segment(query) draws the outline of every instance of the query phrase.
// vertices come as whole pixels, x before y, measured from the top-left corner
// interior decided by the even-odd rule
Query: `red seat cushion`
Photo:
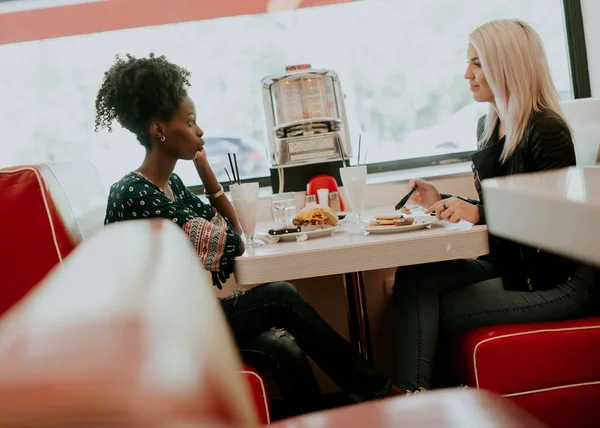
[[[600,392],[600,382],[596,383],[588,383],[584,385],[577,385],[567,388],[550,389],[539,393],[530,393],[510,397],[512,401],[546,424],[551,428],[597,428],[599,424],[598,419],[599,412],[598,407]]]
[[[600,389],[600,316],[589,318],[557,322],[505,325],[480,328],[462,333],[456,337],[452,344],[454,370],[459,382],[505,395],[553,428],[582,427],[596,427]]]
[[[503,394],[508,394],[600,380],[600,340],[600,316],[585,319],[546,323],[503,325],[475,329],[458,335],[458,341],[455,345],[458,356],[455,360],[457,365],[456,369],[463,382]]]
[[[260,421],[264,424],[270,424],[270,403],[266,388],[266,384],[262,376],[254,369],[248,366],[244,366],[242,371],[239,372],[245,379],[250,388],[250,390]]]

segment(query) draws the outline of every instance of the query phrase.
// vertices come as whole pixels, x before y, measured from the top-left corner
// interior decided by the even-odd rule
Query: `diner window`
[[[423,166],[440,156],[469,152],[476,148],[475,128],[477,119],[486,112],[486,105],[474,103],[464,77],[468,34],[477,26],[492,19],[519,18],[528,22],[538,31],[545,45],[554,81],[562,99],[573,98],[562,0],[488,0],[474,3],[470,0],[361,0],[333,5],[280,12],[219,18],[0,45],[0,167],[38,162],[79,159],[87,159],[97,165],[106,187],[140,164],[144,151],[133,136],[116,125],[112,135],[105,131],[94,133],[94,101],[104,73],[112,64],[116,53],[144,56],[153,51],[190,70],[192,74],[190,94],[196,103],[198,122],[205,133],[207,153],[219,178],[224,179],[227,152],[237,152],[242,178],[267,177],[270,166],[266,156],[265,121],[260,81],[265,76],[283,72],[286,65],[310,63],[313,67],[331,69],[339,74],[344,92],[351,134],[355,146],[361,134],[368,164],[393,161],[413,160],[412,165]],[[180,162],[176,170],[188,185],[201,184],[191,162]],[[0,13],[18,9],[17,4],[29,5],[36,2],[11,1],[0,3]]]

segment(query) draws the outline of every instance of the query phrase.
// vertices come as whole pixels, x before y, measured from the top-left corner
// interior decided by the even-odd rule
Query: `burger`
[[[329,207],[313,206],[306,207],[297,213],[293,221],[294,226],[309,226],[322,225],[337,226],[339,219],[334,210]]]

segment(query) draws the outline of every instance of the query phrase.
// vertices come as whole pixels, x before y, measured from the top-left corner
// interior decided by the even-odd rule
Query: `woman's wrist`
[[[194,164],[204,187],[205,193],[210,195],[219,193],[222,189],[221,185],[218,181],[208,161],[204,158],[199,159],[194,159]]]
[[[214,200],[224,195],[224,190],[222,186],[219,186],[219,190],[216,192],[214,193],[210,193],[206,190],[206,186],[204,192],[205,197],[209,200]]]
[[[210,165],[206,159],[207,158],[195,158],[193,162],[194,162],[195,167],[201,179],[204,181],[204,177],[206,176],[209,171],[212,172]]]
[[[193,161],[197,168],[201,166],[204,167],[204,165],[208,165],[208,162],[206,157],[204,156],[196,156]]]

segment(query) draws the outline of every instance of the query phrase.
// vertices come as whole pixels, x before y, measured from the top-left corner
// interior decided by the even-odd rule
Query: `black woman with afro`
[[[190,84],[190,73],[185,69],[169,62],[164,56],[151,55],[147,58],[117,57],[113,66],[106,72],[96,100],[96,130],[104,127],[110,131],[115,120],[126,129],[132,132],[145,149],[145,157],[138,168],[127,174],[110,188],[105,223],[109,223],[149,218],[163,218],[171,220],[183,229],[197,254],[201,265],[213,274],[213,283],[219,287],[231,274],[235,257],[243,254],[244,248],[240,235],[241,229],[234,210],[211,168],[208,160],[210,147],[204,147],[203,132],[197,123],[195,106],[187,91]],[[365,401],[400,392],[387,377],[381,375],[344,339],[333,330],[301,296],[290,283],[272,283],[255,287],[245,293],[219,300],[238,344],[242,349],[258,335],[274,328],[285,330],[295,338],[294,342],[307,354],[355,401]],[[192,161],[204,186],[209,205],[192,193],[174,172],[177,161]],[[297,380],[306,384],[291,389],[314,388],[316,382],[312,373]]]

